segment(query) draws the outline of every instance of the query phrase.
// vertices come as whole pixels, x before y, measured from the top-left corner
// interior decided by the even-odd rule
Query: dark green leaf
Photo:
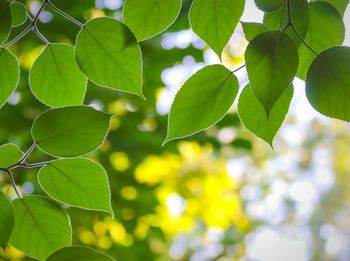
[[[23,152],[14,144],[5,144],[1,146],[0,147],[0,167],[2,168],[6,168],[12,165],[17,163],[21,158],[23,156]]]
[[[66,44],[48,44],[43,50],[32,66],[29,77],[29,83],[32,91],[36,98],[37,98],[43,103],[52,107],[59,107],[73,105],[81,105],[83,102],[87,84],[87,79],[83,73],[81,73],[74,56],[74,47]]]
[[[288,86],[290,85],[296,73],[298,66],[298,53],[295,44],[289,36],[279,31],[263,32],[253,39],[249,44],[246,51],[245,58],[249,80],[250,80],[251,87],[256,97],[264,107],[267,115],[269,114],[274,105]]]
[[[208,128],[216,123],[223,118],[231,106],[238,92],[238,82],[235,76],[228,69],[221,65],[212,65],[203,68],[195,74],[181,87],[176,96],[169,115],[168,132],[165,143],[171,140],[191,135]]]
[[[175,20],[178,16],[181,8],[181,0],[126,0],[123,7],[123,21],[131,30],[139,41],[141,41],[152,37],[160,33],[168,28]]]
[[[49,154],[60,157],[74,157],[89,153],[94,150],[102,144],[108,131],[109,125],[110,115],[104,113],[87,106],[77,106],[75,107],[67,107],[49,110],[39,115],[34,122],[32,128],[32,136],[39,148]]]
[[[73,246],[71,247],[63,248],[53,253],[46,261],[68,261],[72,260],[77,261],[114,261],[114,259],[109,256],[106,255],[98,252],[91,248],[80,246]]]
[[[50,254],[60,248],[69,246],[71,243],[71,232],[70,221],[67,213],[56,204],[44,197],[34,196],[27,196],[22,199],[23,200],[17,199],[13,201],[13,205],[15,213],[15,226],[9,242],[10,244],[30,257],[41,260],[45,260]]]
[[[256,6],[261,10],[267,12],[271,12],[276,10],[281,7],[282,3],[283,5],[284,0],[255,0]]]
[[[16,57],[10,52],[6,49],[2,48],[0,48],[0,87],[1,85],[0,92],[0,108],[5,104],[8,99],[12,94],[15,90],[17,86],[19,81],[20,71],[18,62]]]
[[[11,14],[10,3],[6,1],[2,0],[1,2],[0,0],[0,46],[6,41],[10,34],[11,30],[12,18]]]
[[[344,23],[342,17],[339,13],[334,7],[327,3],[323,2],[313,2],[310,7],[312,11],[310,19],[310,26],[309,31],[305,38],[305,40],[313,50],[319,53],[333,46],[340,45],[343,43],[345,35],[345,30]],[[305,45],[300,45],[299,50],[299,59],[300,61],[297,76],[304,80],[306,77],[307,72],[315,56]]]
[[[98,85],[109,88],[135,94],[143,97],[142,91],[141,80],[142,67],[141,62],[141,51],[136,39],[130,30],[125,25],[118,21],[107,17],[103,17],[94,19],[86,23],[79,33],[77,37],[75,53],[77,61],[83,73],[92,81]]]
[[[75,158],[73,159],[65,159],[52,161],[47,165],[40,169],[38,177],[40,185],[48,195],[54,199],[67,205],[93,210],[101,210],[113,214],[110,201],[111,197],[110,192],[107,175],[103,167],[97,163],[88,159],[80,158]]]
[[[350,109],[349,105],[350,95],[350,47],[333,47],[321,53],[313,62],[308,72],[306,82],[306,92],[308,100],[315,109],[324,115],[346,121],[350,121]]]
[[[0,191],[0,243],[0,247],[1,247],[5,248],[12,232],[14,225],[15,219],[14,214],[14,210],[12,205],[4,194]]]
[[[25,23],[27,19],[26,10],[26,8],[24,4],[17,2],[12,2],[10,8],[11,6],[12,22],[12,26],[15,27],[19,26]]]
[[[257,99],[248,84],[243,90],[240,96],[238,104],[238,111],[241,121],[247,129],[260,138],[266,141],[272,148],[272,143],[275,136],[282,124],[288,112],[289,108],[293,95],[293,87],[288,87],[277,101],[273,107],[270,113],[269,118],[267,118],[264,108]]]
[[[241,0],[232,1],[232,0],[211,1],[205,0],[194,0],[192,4],[189,16],[192,30],[210,46],[220,58],[223,49],[229,40],[243,12],[245,1]]]
[[[326,2],[330,4],[336,8],[341,15],[345,15],[344,14],[349,3],[349,0],[318,0],[316,1],[321,1]]]
[[[254,38],[259,34],[263,32],[271,30],[265,25],[260,23],[246,22],[241,22],[245,37],[247,41],[251,41]]]
[[[309,25],[309,4],[307,0],[293,0],[291,7],[291,14],[293,23],[299,35],[304,39],[308,31]],[[281,24],[282,15],[282,11],[285,10],[285,17],[288,17],[288,8],[281,8],[274,12],[265,13],[264,18],[264,22],[267,26],[273,30],[283,29],[286,24],[287,24],[286,19],[283,19]],[[292,38],[297,46],[301,44],[300,40],[290,26],[289,26],[285,32]]]

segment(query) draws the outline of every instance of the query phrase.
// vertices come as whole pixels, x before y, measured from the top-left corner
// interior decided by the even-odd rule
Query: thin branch
[[[43,36],[36,25],[33,27],[33,30],[38,37],[47,45],[51,44],[50,43],[44,36],[44,34]]]
[[[30,17],[29,20],[31,20],[31,24],[27,27],[18,35],[13,39],[5,45],[4,44],[3,48],[7,48],[18,41],[31,31],[36,25],[37,20],[38,20],[41,13],[44,9],[48,1],[49,0],[44,0],[39,10],[35,16],[35,17],[31,19],[31,16],[28,17]]]
[[[30,155],[36,147],[36,143],[35,143],[30,146],[30,147],[22,157],[19,161],[12,165],[6,168],[6,170],[8,170],[13,169],[18,167],[16,166],[23,164],[21,163],[25,163],[26,160]]]
[[[282,26],[283,20],[285,17],[286,3],[286,1],[283,2],[282,14],[279,26],[279,29],[280,31]]]
[[[22,200],[22,197],[19,192],[17,188],[17,186],[12,174],[11,171],[6,169],[5,171],[8,175],[11,183],[14,189],[16,194],[17,194],[18,198]]]
[[[232,74],[237,72],[238,71],[242,69],[246,66],[244,63],[243,65],[231,71]]]
[[[51,161],[45,161],[45,162],[29,163],[22,163],[17,165],[16,168],[19,167],[28,168],[26,169],[37,168],[42,167],[46,165],[50,164]]]
[[[295,24],[291,24],[291,27],[294,32],[299,39],[302,43],[303,44],[314,54],[317,56],[318,56],[318,53],[314,50],[313,49],[309,44],[307,44],[303,38],[298,32],[294,25]]]
[[[47,1],[49,7],[59,14],[60,15],[67,19],[68,20],[75,24],[81,28],[85,27],[84,26],[84,24],[83,24],[63,11],[58,8],[54,5],[52,4],[50,0]]]

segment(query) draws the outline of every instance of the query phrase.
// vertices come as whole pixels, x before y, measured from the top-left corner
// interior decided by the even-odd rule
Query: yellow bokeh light
[[[115,169],[122,172],[128,169],[130,165],[130,161],[128,156],[127,153],[123,152],[115,152],[110,155],[110,161],[112,165],[114,168]]]
[[[128,200],[132,200],[136,199],[138,194],[137,195],[137,191],[134,187],[130,186],[126,186],[128,187],[125,187],[121,189],[121,193],[122,197]]]

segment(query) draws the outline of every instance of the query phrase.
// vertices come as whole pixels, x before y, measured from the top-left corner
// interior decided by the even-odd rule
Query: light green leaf
[[[349,3],[349,0],[318,0],[316,1],[321,1],[326,2],[330,4],[336,8],[341,15],[345,15],[344,14]]]
[[[248,46],[245,55],[247,70],[252,90],[257,98],[264,107],[267,115],[268,116],[274,105],[288,86],[290,85],[296,73],[298,66],[298,53],[295,45],[292,39],[287,35],[279,31],[269,31],[260,34],[251,41]]]
[[[11,14],[10,3],[6,1],[2,0],[0,2],[0,46],[6,41],[9,36],[11,32],[12,17]],[[1,56],[0,58],[1,60]]]
[[[5,104],[8,99],[12,94],[15,90],[18,84],[19,80],[20,73],[19,64],[16,57],[10,52],[6,49],[2,48],[0,48],[0,108]]]
[[[267,12],[271,12],[276,10],[281,7],[284,1],[285,0],[255,0],[256,6],[261,10]]]
[[[267,142],[272,147],[272,143],[275,136],[282,124],[288,112],[289,108],[293,95],[294,90],[292,86],[288,87],[277,101],[271,110],[269,118],[267,118],[264,108],[257,99],[248,84],[243,90],[240,96],[238,104],[238,113],[241,121],[247,129],[260,138]]]
[[[16,27],[21,25],[25,23],[27,19],[26,10],[26,8],[24,4],[17,2],[12,2],[10,6],[11,10],[12,18],[12,27]]]
[[[75,53],[78,64],[83,73],[92,81],[98,85],[109,88],[135,94],[144,97],[142,93],[141,78],[142,71],[141,56],[141,51],[136,39],[130,30],[125,25],[118,21],[107,17],[102,17],[91,20],[85,24],[77,36]]]
[[[230,0],[213,1],[203,0],[194,0],[192,4],[189,16],[191,26],[193,31],[211,47],[220,58],[223,49],[229,40],[239,20],[243,13],[245,2],[244,0],[238,0],[234,1]]]
[[[5,144],[1,146],[0,147],[0,167],[2,168],[6,168],[12,165],[17,163],[22,157],[23,156],[23,152],[19,149],[17,145],[8,143],[10,144]]]
[[[111,257],[106,255],[98,252],[91,248],[80,246],[73,246],[71,247],[63,248],[53,253],[46,261],[68,261],[72,260],[77,261],[114,261],[116,260]]]
[[[333,46],[340,45],[343,43],[345,35],[345,28],[344,23],[342,17],[339,13],[334,7],[327,3],[323,2],[315,2],[310,5],[312,12],[310,19],[310,26],[309,31],[305,38],[305,40],[313,50],[319,53]],[[315,56],[305,45],[300,45],[299,50],[299,59],[300,61],[297,76],[304,80],[306,76],[308,69],[315,57]]]
[[[181,0],[126,0],[123,7],[123,21],[131,30],[139,41],[141,41],[152,37],[160,33],[168,28],[175,20],[178,16],[181,9]]]
[[[260,23],[246,22],[241,22],[244,34],[247,41],[251,41],[254,38],[259,34],[263,32],[271,30],[265,25]]]
[[[305,37],[308,31],[309,25],[309,4],[307,0],[293,0],[291,7],[291,14],[293,23],[297,31],[302,38],[306,38]],[[288,17],[288,8],[281,7],[278,11],[265,13],[264,18],[264,22],[267,26],[273,30],[283,29],[286,24],[286,20],[284,18],[282,24],[281,23],[282,15],[282,11],[285,10],[285,16]],[[292,38],[297,46],[301,44],[300,40],[294,32],[290,25],[285,32]]]
[[[25,196],[22,200],[16,198],[13,202],[13,205],[15,213],[15,226],[9,242],[10,244],[30,257],[41,260],[45,260],[50,254],[60,248],[70,246],[71,242],[71,229],[69,217],[65,211],[56,204],[44,197],[34,196]]]
[[[32,127],[32,136],[38,147],[48,154],[59,157],[74,157],[89,153],[99,147],[103,142],[108,132],[110,115],[104,113],[87,106],[76,106],[74,107],[67,107],[56,109],[51,109],[39,115],[35,120]]]
[[[83,102],[87,84],[87,79],[85,76],[80,70],[75,59],[73,46],[65,44],[48,44],[43,50],[39,57],[37,58],[32,67],[29,76],[29,82],[32,92],[38,100],[45,104],[52,107],[59,107],[73,105],[81,105]]]
[[[306,82],[306,94],[310,103],[316,110],[325,115],[334,118],[335,118],[350,122],[350,109],[349,105],[350,95],[350,47],[339,47],[341,46],[331,48],[321,53],[313,62],[308,72]]]
[[[78,207],[93,210],[100,210],[113,214],[110,201],[111,197],[107,175],[103,167],[97,163],[88,159],[80,158],[75,158],[73,159],[69,159],[55,160],[40,169],[38,177],[39,182],[44,191],[52,198],[60,202],[70,206]]]
[[[203,68],[195,74],[189,79],[185,83],[178,92],[172,105],[169,116],[168,127],[168,131],[165,143],[171,140],[191,135],[208,128],[221,120],[230,108],[238,92],[238,82],[235,76],[228,69],[221,65],[212,65]]]
[[[0,191],[0,243],[0,247],[5,248],[7,244],[13,229],[15,220],[14,214],[14,210],[12,205],[4,194]]]

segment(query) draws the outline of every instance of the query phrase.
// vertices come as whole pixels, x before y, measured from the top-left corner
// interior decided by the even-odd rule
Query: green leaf
[[[284,1],[285,0],[255,0],[256,6],[261,10],[267,12],[271,12],[276,10],[281,7]]]
[[[83,73],[80,70],[75,59],[73,46],[65,44],[50,44],[45,47],[40,55],[34,63],[30,71],[29,78],[29,82],[32,92],[38,100],[45,104],[52,107],[59,107],[73,105],[81,105],[83,102],[87,84],[87,79]]]
[[[76,106],[74,107],[67,107],[56,109],[51,109],[39,115],[35,120],[32,127],[32,136],[38,147],[48,154],[59,157],[74,157],[89,153],[99,147],[103,142],[108,132],[110,115],[104,113],[87,106]]]
[[[6,49],[2,48],[0,48],[0,87],[1,85],[0,92],[0,108],[5,104],[8,99],[12,94],[15,90],[19,82],[19,78],[20,74],[19,64],[16,57],[10,52]]]
[[[243,13],[245,2],[244,0],[238,0],[234,1],[230,0],[213,1],[203,0],[194,0],[189,14],[190,22],[193,31],[211,47],[220,58],[221,54],[225,46],[229,40],[239,20]]]
[[[10,6],[11,10],[12,18],[12,27],[16,27],[21,25],[25,23],[27,19],[26,10],[26,8],[24,4],[17,2],[12,2]]]
[[[114,19],[104,17],[93,19],[86,23],[77,36],[75,53],[78,64],[83,73],[93,82],[97,85],[138,95],[144,97],[142,93],[141,78],[142,71],[141,56],[141,52],[140,47],[131,31],[125,25]]]
[[[71,230],[69,217],[65,211],[56,204],[44,197],[34,196],[26,196],[21,200],[16,198],[13,202],[13,205],[15,213],[15,224],[13,232],[10,239],[10,244],[30,257],[41,260],[45,260],[50,254],[60,248],[70,246],[71,242]]]
[[[309,25],[309,4],[307,0],[293,0],[291,7],[291,14],[293,23],[297,31],[302,38],[306,38],[305,37],[308,31]],[[288,14],[288,9],[281,7],[278,11],[265,13],[264,18],[264,22],[267,26],[273,30],[283,29],[286,24],[285,18],[281,25],[282,12],[284,9],[286,17]],[[292,38],[297,46],[301,44],[300,40],[294,32],[290,25],[285,32]]]
[[[11,32],[12,17],[11,14],[10,3],[6,1],[2,0],[1,2],[0,0],[0,46],[7,40]],[[0,58],[1,60],[1,56]]]
[[[1,146],[0,147],[0,168],[6,168],[12,165],[17,163],[22,157],[23,156],[23,152],[19,149],[17,145],[8,143]]]
[[[113,214],[110,201],[111,197],[107,175],[103,167],[97,163],[88,159],[80,158],[75,158],[73,159],[69,159],[55,160],[40,169],[38,177],[39,182],[44,191],[52,198],[67,205],[92,210],[101,210]]]
[[[321,1],[326,2],[330,4],[335,7],[342,16],[343,16],[349,3],[349,0],[318,0],[316,1]]]
[[[238,104],[238,113],[241,121],[247,129],[257,136],[265,141],[272,147],[272,143],[275,136],[282,124],[288,112],[289,108],[293,95],[294,90],[292,86],[288,87],[277,101],[273,107],[270,113],[269,118],[267,118],[264,108],[257,99],[248,84],[243,90],[240,96]]]
[[[335,118],[350,122],[350,109],[349,105],[350,95],[350,47],[339,47],[341,46],[331,48],[321,53],[313,62],[308,72],[306,82],[306,94],[310,103],[316,110],[325,115],[334,118]]]
[[[49,257],[46,261],[67,261],[71,260],[78,261],[114,261],[116,260],[111,257],[106,255],[98,252],[93,249],[88,247],[78,246],[74,246],[70,247],[64,248],[58,250],[51,255]]]
[[[167,137],[164,142],[165,143],[171,140],[191,135],[208,128],[221,120],[230,108],[238,92],[238,81],[231,71],[221,65],[212,65],[203,68],[195,74],[189,79],[185,83],[178,92],[172,105],[169,116]]]
[[[13,206],[12,205],[4,194],[0,191],[0,214],[1,212],[0,219],[0,247],[5,248],[7,244],[13,229],[15,220],[14,211]]]
[[[126,0],[123,7],[123,21],[131,30],[139,41],[141,41],[152,37],[160,33],[168,28],[175,20],[178,16],[181,9],[181,0]]]
[[[254,38],[259,34],[263,32],[271,30],[265,25],[260,23],[248,22],[241,22],[244,34],[247,41],[250,41]]]
[[[245,55],[247,70],[252,90],[257,98],[264,107],[267,115],[268,116],[272,108],[282,94],[292,81],[296,73],[298,66],[298,53],[295,44],[289,36],[279,31],[268,31],[260,34],[251,41],[248,46]]]
[[[333,46],[340,45],[343,43],[345,35],[345,28],[344,23],[342,17],[339,13],[334,7],[327,3],[323,2],[315,2],[310,5],[312,13],[310,19],[310,26],[308,34],[306,35],[305,40],[313,50],[319,53]],[[315,55],[304,45],[299,46],[299,66],[297,76],[304,80],[306,76],[308,69],[315,57]]]

